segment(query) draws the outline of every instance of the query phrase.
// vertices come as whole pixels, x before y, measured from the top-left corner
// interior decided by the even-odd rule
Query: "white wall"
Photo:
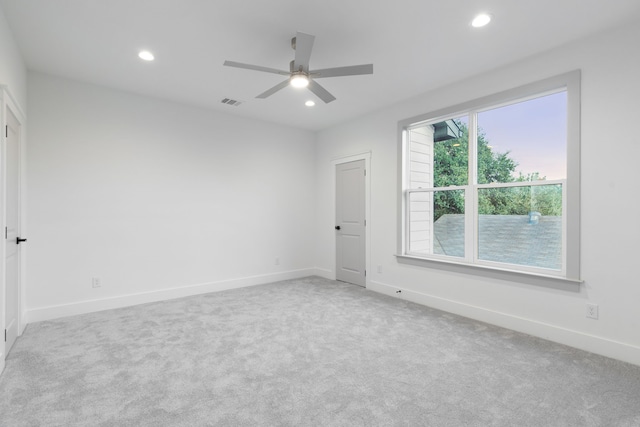
[[[4,13],[0,7],[0,85],[6,85],[15,101],[22,110],[26,110],[27,98],[27,72],[19,50],[14,40]]]
[[[38,73],[29,73],[28,220],[29,257],[26,303],[30,321],[182,295],[312,274],[315,188],[314,135],[308,132],[133,95]],[[101,288],[92,288],[92,276],[101,278]]]
[[[331,159],[371,150],[371,233],[368,287],[395,296],[395,289],[403,289],[403,297],[429,305],[635,363],[640,364],[640,282],[637,271],[640,231],[637,169],[640,156],[640,139],[636,126],[640,112],[640,50],[636,47],[640,36],[640,26],[634,25],[582,41],[420,96],[349,123],[319,133],[317,147],[317,267],[334,272],[333,193]],[[397,245],[398,169],[398,121],[569,71],[582,69],[582,189],[581,276],[584,281],[578,292],[399,264],[394,257]],[[599,304],[600,320],[585,318],[586,302]]]

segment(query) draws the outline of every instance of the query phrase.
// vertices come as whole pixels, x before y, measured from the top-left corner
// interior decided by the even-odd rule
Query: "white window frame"
[[[398,237],[397,258],[399,262],[428,267],[433,267],[476,274],[480,271],[487,276],[519,280],[533,278],[532,283],[543,283],[547,280],[577,283],[581,282],[580,277],[580,70],[571,72],[418,116],[403,120],[398,123],[399,141],[399,178]],[[567,144],[566,149],[567,179],[531,182],[477,184],[477,154],[476,121],[477,113],[522,101],[532,99],[566,90],[567,98]],[[478,240],[477,232],[478,212],[476,192],[483,188],[549,185],[562,184],[563,197],[562,270],[555,270],[476,259]],[[407,133],[413,127],[435,123],[463,115],[469,115],[469,149],[470,173],[468,185],[440,188],[418,189],[408,189],[408,153]],[[409,214],[406,202],[411,192],[431,192],[454,189],[465,190],[465,258],[460,258],[435,254],[423,255],[408,252]]]

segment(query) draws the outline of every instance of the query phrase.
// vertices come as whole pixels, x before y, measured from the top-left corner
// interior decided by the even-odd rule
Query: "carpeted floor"
[[[14,346],[0,381],[0,426],[490,426],[640,426],[640,367],[634,366],[364,290],[348,284],[313,277],[31,324]]]

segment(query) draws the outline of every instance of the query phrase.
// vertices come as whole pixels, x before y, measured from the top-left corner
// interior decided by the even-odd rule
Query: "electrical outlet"
[[[93,277],[92,280],[92,287],[95,288],[100,288],[101,286],[101,282],[100,278],[96,277]]]
[[[586,306],[586,316],[587,318],[598,319],[599,315],[599,309],[597,304],[592,304],[588,303]]]
[[[380,274],[382,274],[382,265],[378,265],[377,268],[377,272]]]
[[[280,258],[278,257],[276,257],[274,263],[274,265],[280,265]]]

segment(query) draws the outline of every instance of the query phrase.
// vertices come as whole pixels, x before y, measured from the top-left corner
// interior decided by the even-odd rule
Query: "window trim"
[[[402,120],[398,122],[398,174],[398,207],[397,260],[427,267],[440,267],[448,270],[461,271],[476,274],[480,271],[497,273],[491,277],[507,277],[521,281],[528,277],[536,277],[570,283],[580,283],[580,115],[580,88],[581,74],[580,69],[476,99]],[[567,174],[563,189],[563,201],[565,212],[563,222],[563,244],[566,249],[563,252],[563,270],[558,274],[545,274],[538,271],[527,271],[526,266],[510,268],[489,263],[470,263],[465,258],[461,260],[417,257],[406,252],[406,232],[408,228],[405,198],[407,179],[405,171],[407,155],[407,130],[421,122],[432,123],[459,115],[467,115],[470,111],[477,112],[510,104],[514,102],[556,93],[566,89],[567,99]],[[469,123],[470,132],[476,132],[475,123]],[[471,212],[468,216],[470,221],[477,221]],[[477,166],[473,164],[471,172],[475,174]],[[470,134],[470,141],[477,144]],[[462,187],[471,190],[472,185]],[[464,246],[470,248],[474,246]]]

